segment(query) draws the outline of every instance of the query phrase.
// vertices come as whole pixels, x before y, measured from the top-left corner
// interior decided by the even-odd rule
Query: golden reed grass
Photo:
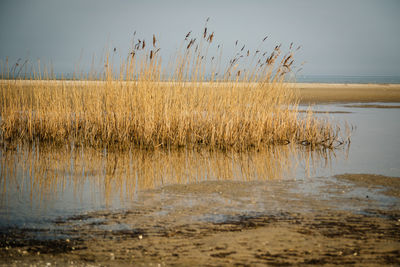
[[[226,68],[222,68],[222,46],[218,45],[215,56],[208,55],[214,39],[214,32],[208,33],[206,28],[200,38],[191,38],[191,31],[187,34],[174,59],[166,67],[162,67],[162,62],[155,35],[151,47],[146,46],[145,40],[136,40],[128,56],[121,64],[119,70],[115,71],[109,55],[105,57],[104,71],[94,80],[90,79],[66,81],[43,76],[40,70],[34,73],[31,80],[2,80],[0,86],[1,142],[6,143],[17,141],[62,144],[67,142],[92,147],[114,147],[123,149],[134,147],[149,149],[157,148],[202,147],[213,149],[242,151],[250,149],[259,149],[270,145],[296,143],[313,147],[333,148],[344,141],[339,137],[340,128],[328,121],[316,118],[311,111],[305,116],[297,111],[298,99],[295,90],[283,82],[287,74],[293,70],[295,48],[291,44],[288,52],[283,55],[281,45],[276,46],[271,53],[259,50],[252,52],[236,42],[237,52]]]

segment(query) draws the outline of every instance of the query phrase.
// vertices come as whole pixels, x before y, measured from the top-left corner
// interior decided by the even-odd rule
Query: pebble
[[[144,238],[142,237],[144,236],[140,235],[137,237],[141,240]]]

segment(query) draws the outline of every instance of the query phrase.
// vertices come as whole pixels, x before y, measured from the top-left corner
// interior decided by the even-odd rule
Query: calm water
[[[271,186],[290,187],[304,194],[314,194],[317,198],[328,197],[320,194],[322,189],[335,181],[332,175],[346,173],[369,173],[400,177],[400,109],[364,108],[348,107],[344,105],[323,105],[314,107],[315,110],[341,112],[318,116],[328,116],[341,123],[347,122],[357,128],[353,132],[351,145],[334,151],[312,152],[298,147],[282,146],[260,152],[241,153],[243,154],[202,151],[159,151],[149,152],[137,150],[121,153],[69,147],[57,148],[30,146],[17,147],[12,150],[0,150],[0,227],[17,226],[31,228],[45,228],[51,225],[54,219],[92,211],[107,209],[115,210],[128,209],[141,203],[145,205],[140,196],[150,190],[177,184],[196,184],[206,181],[239,181],[248,183],[261,182],[266,187]],[[383,203],[393,203],[393,199],[376,197]],[[361,189],[348,194],[361,194],[366,193]],[[265,195],[260,193],[260,199]]]
[[[346,121],[357,128],[352,132],[351,144],[345,157],[336,157],[336,160],[332,162],[332,168],[328,169],[320,168],[318,171],[319,175],[325,175],[347,173],[363,173],[380,174],[390,176],[400,177],[400,103],[386,103],[387,106],[399,106],[399,108],[393,108],[389,109],[381,108],[366,108],[348,107],[348,105],[327,105],[315,106],[314,110],[325,111],[350,112],[348,113],[339,113],[329,114],[329,117],[338,122],[342,122]],[[383,105],[380,103],[368,103],[370,104]],[[357,103],[353,103],[352,106],[357,106]]]

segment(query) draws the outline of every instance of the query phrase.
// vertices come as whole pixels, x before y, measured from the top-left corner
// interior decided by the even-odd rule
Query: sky
[[[5,61],[7,57],[10,63],[16,62],[18,58],[51,63],[54,67],[56,73],[70,73],[78,70],[88,70],[93,56],[100,59],[107,49],[117,47],[117,54],[125,57],[131,44],[133,33],[137,32],[136,37],[150,41],[154,33],[166,61],[179,47],[187,32],[191,30],[195,33],[201,34],[205,21],[209,16],[208,29],[215,32],[214,44],[223,44],[223,53],[227,56],[234,54],[234,45],[236,40],[254,50],[265,36],[269,36],[267,46],[272,47],[282,42],[283,47],[288,47],[291,42],[302,47],[295,57],[297,63],[306,62],[302,71],[303,75],[390,76],[400,76],[400,0],[282,0],[276,1],[262,0],[204,0],[200,1],[182,0],[109,0],[0,0],[0,60]]]

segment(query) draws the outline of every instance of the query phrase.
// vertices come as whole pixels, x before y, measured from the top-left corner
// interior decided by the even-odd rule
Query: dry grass
[[[283,83],[283,79],[292,70],[294,53],[291,43],[289,52],[282,56],[280,44],[270,53],[259,50],[252,52],[239,45],[237,53],[224,70],[221,66],[222,48],[218,45],[216,56],[207,55],[215,35],[205,30],[199,40],[192,38],[189,32],[174,59],[163,69],[155,36],[153,36],[153,47],[145,47],[145,40],[138,40],[118,71],[114,70],[109,56],[106,57],[104,68],[99,81],[58,81],[37,75],[30,81],[1,81],[0,87],[1,122],[0,126],[2,142],[18,141],[61,144],[69,142],[79,145],[95,147],[115,147],[123,149],[134,147],[149,149],[160,147],[170,148],[203,146],[214,149],[242,151],[250,149],[259,149],[268,145],[296,143],[313,147],[332,148],[344,142],[339,138],[340,129],[325,120],[318,119],[310,112],[305,115],[297,112],[298,99],[295,90]]]

